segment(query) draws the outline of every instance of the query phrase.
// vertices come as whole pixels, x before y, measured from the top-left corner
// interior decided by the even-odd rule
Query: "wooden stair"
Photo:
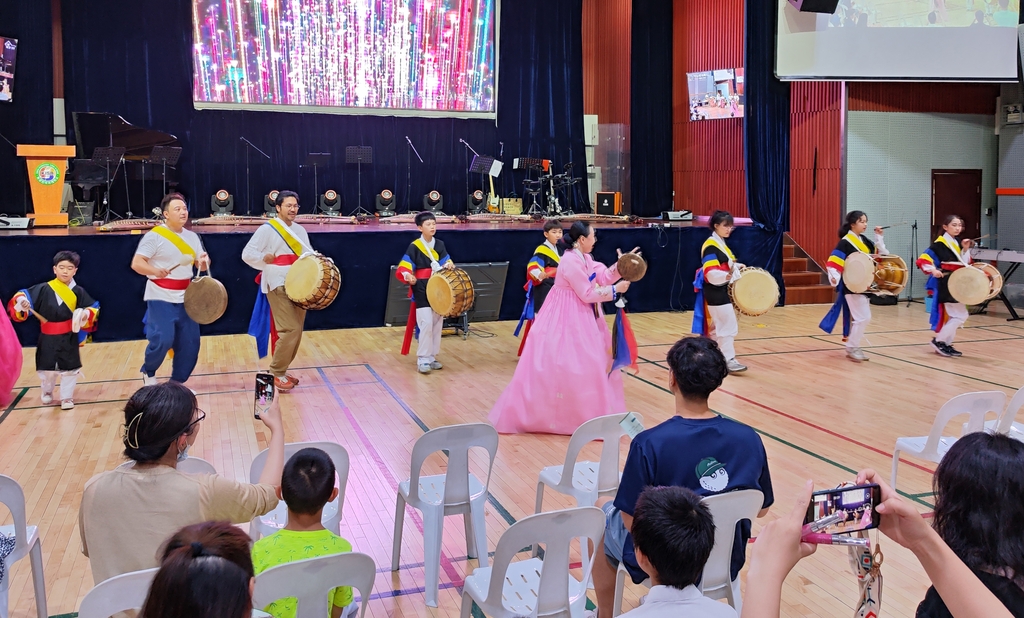
[[[786,293],[786,305],[809,304],[832,304],[835,299],[835,290],[828,284],[826,275],[787,234],[784,239],[783,254],[783,277]]]

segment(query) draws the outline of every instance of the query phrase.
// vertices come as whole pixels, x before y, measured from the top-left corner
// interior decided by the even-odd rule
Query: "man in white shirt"
[[[193,276],[193,265],[201,271],[208,270],[211,261],[197,234],[184,228],[190,214],[184,197],[179,192],[165,195],[161,203],[165,223],[147,232],[140,242],[131,264],[133,271],[148,277],[144,298],[148,306],[144,321],[148,341],[142,370],[144,385],[156,384],[155,374],[169,352],[173,350],[171,380],[182,383],[188,380],[197,363],[200,347],[200,326],[189,317],[184,308],[184,294]]]
[[[242,254],[243,261],[261,273],[259,278],[260,289],[250,325],[249,334],[256,338],[260,359],[267,355],[267,337],[269,333],[273,349],[270,371],[275,377],[275,387],[282,392],[291,391],[300,381],[287,372],[297,353],[301,340],[306,311],[293,303],[287,296],[284,286],[287,274],[292,264],[304,253],[312,251],[307,233],[300,225],[294,222],[299,210],[297,193],[290,191],[280,191],[275,202],[277,217],[260,226],[245,247]]]

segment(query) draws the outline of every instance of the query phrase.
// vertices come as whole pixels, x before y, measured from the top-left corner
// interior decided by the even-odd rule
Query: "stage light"
[[[389,217],[395,215],[394,193],[389,189],[385,189],[375,196],[376,210],[379,217]]]
[[[341,210],[340,197],[336,190],[330,189],[319,196],[319,208],[323,213],[331,215],[339,215]]]
[[[443,196],[436,190],[432,190],[423,196],[423,209],[435,213],[439,213],[443,211]]]
[[[232,214],[234,206],[234,197],[226,189],[221,189],[211,196],[211,212],[213,216],[226,216]]]
[[[467,196],[467,209],[470,214],[480,214],[485,211],[486,207],[485,200],[485,195],[483,191],[478,189]]]
[[[269,192],[265,197],[265,211],[266,215],[271,216],[276,216],[276,204],[275,204],[279,191],[275,189]]]

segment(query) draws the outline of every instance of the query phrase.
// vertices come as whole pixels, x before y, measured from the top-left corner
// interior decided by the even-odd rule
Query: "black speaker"
[[[788,0],[800,12],[832,14],[836,11],[839,0]]]

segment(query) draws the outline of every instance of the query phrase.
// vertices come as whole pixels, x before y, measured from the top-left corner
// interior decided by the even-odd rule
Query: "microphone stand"
[[[918,254],[918,223],[916,219],[912,226],[911,258],[916,261],[916,257]],[[907,288],[908,292],[907,299],[907,307],[909,307],[913,301],[913,289],[914,273],[915,267],[911,266],[908,270],[910,271],[908,284]],[[933,302],[932,310],[935,310],[935,305],[933,304],[939,300],[934,297]],[[927,297],[927,290],[925,294]]]
[[[467,160],[465,168],[466,170],[466,191],[465,195],[468,196],[470,195],[469,188],[469,176],[470,172],[469,169],[471,165],[469,161],[469,152],[478,157],[480,156],[464,139],[460,138],[459,142],[463,144],[467,150],[466,151],[466,156]]]
[[[418,152],[408,136],[404,136],[407,142],[409,147],[407,151],[407,187],[406,198],[407,212],[411,212],[411,156],[414,152],[421,163],[421,165],[424,161]]]
[[[250,165],[249,156],[250,148],[254,149],[262,155],[268,160],[272,160],[270,156],[259,148],[246,138],[243,136],[239,139],[246,144],[246,187],[247,191],[246,196],[246,207],[247,205],[246,215],[251,217],[251,196],[250,173]]]

